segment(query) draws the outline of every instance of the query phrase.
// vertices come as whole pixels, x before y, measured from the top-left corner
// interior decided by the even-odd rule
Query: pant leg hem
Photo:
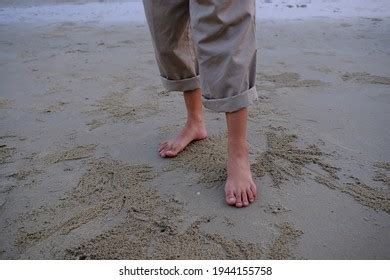
[[[258,96],[256,86],[254,86],[248,90],[241,93],[237,95],[220,99],[207,99],[202,95],[202,102],[205,107],[213,111],[220,112],[233,112],[245,107],[247,107],[253,103],[258,100]]]
[[[162,76],[160,77],[163,85],[166,90],[171,91],[185,91],[194,90],[198,88],[200,88],[200,80],[199,75],[194,77],[178,80],[170,80],[163,77]]]

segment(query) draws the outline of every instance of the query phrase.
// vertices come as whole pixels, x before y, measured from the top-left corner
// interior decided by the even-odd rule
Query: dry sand
[[[1,169],[0,206],[0,259],[7,259],[125,259],[268,259],[390,259],[390,253],[390,170],[390,105],[390,18],[361,18],[338,19],[324,18],[258,21],[258,86],[260,100],[250,108],[248,135],[251,165],[259,193],[259,199],[248,208],[236,209],[224,204],[223,186],[226,175],[226,129],[224,115],[205,110],[210,139],[193,143],[175,159],[163,159],[158,156],[158,143],[178,130],[185,120],[184,104],[180,93],[164,91],[160,83],[149,33],[146,24],[102,24],[69,22],[33,25],[21,24],[2,24],[0,46],[0,165]]]

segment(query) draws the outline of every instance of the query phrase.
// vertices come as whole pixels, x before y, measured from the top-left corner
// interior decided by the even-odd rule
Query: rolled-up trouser
[[[187,91],[202,88],[202,103],[206,108],[219,112],[232,112],[248,106],[258,99],[255,83],[256,73],[255,0],[143,0],[145,12],[149,28],[152,36],[153,46],[163,85],[168,91]]]

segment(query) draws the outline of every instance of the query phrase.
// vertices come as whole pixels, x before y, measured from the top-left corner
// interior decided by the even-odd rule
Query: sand
[[[287,259],[292,256],[291,255],[289,244],[297,241],[297,239],[304,233],[300,230],[298,230],[288,223],[283,223],[285,224],[280,225],[280,234],[273,243],[268,250],[267,257],[269,259]]]
[[[15,148],[11,148],[4,144],[0,146],[0,163],[3,164],[8,162],[8,161],[11,157],[15,151]]]
[[[366,84],[379,84],[390,85],[390,78],[388,77],[378,76],[365,72],[355,72],[351,73],[346,73],[342,75],[343,82],[344,81],[352,81],[357,83]]]
[[[226,124],[224,115],[205,110],[209,139],[191,143],[177,158],[169,159],[158,157],[159,142],[178,132],[185,121],[184,103],[180,92],[166,92],[161,85],[148,29],[144,22],[109,21],[113,14],[103,20],[81,20],[79,15],[54,21],[55,12],[47,22],[31,16],[32,22],[28,23],[30,10],[13,10],[21,16],[5,18],[5,7],[0,13],[3,17],[0,22],[0,177],[0,259],[390,259],[390,191],[390,129],[388,125],[390,118],[390,48],[390,17],[355,14],[350,17],[343,16],[341,7],[337,16],[307,17],[303,7],[285,7],[298,11],[295,18],[260,18],[257,24],[258,52],[257,88],[260,100],[249,108],[248,135],[251,166],[259,194],[257,201],[248,208],[236,209],[225,204],[223,188],[226,177]],[[97,6],[76,5],[82,10]],[[71,13],[75,8],[70,5],[64,11]],[[45,6],[45,13],[50,13],[50,6]]]
[[[375,175],[373,178],[374,181],[378,181],[382,182],[388,187],[390,187],[390,163],[380,162],[378,162],[374,164],[375,170]]]
[[[318,80],[301,80],[299,74],[297,73],[285,72],[280,74],[270,75],[261,72],[257,74],[257,79],[263,86],[258,86],[258,90],[259,89],[270,91],[281,88],[305,87],[310,87],[323,86],[327,84],[322,81]],[[267,82],[269,82],[270,86],[266,86]]]
[[[92,144],[88,145],[80,146],[73,148],[60,152],[58,152],[45,156],[44,161],[48,164],[52,164],[57,163],[61,161],[75,160],[90,157],[93,153],[96,147],[96,145]]]
[[[219,184],[225,180],[227,175],[226,165],[227,163],[227,156],[226,152],[227,148],[227,135],[225,134],[212,135],[203,141],[197,141],[186,147],[186,152],[180,154],[176,157],[172,158],[170,166],[165,170],[171,170],[175,168],[189,169],[199,174],[199,178],[196,182],[206,184],[211,187],[216,184]]]
[[[296,135],[292,134],[279,133],[279,135],[274,132],[266,132],[268,150],[256,157],[256,161],[251,167],[256,176],[261,177],[267,174],[271,176],[274,186],[280,186],[284,181],[288,181],[292,178],[302,178],[304,174],[303,170],[306,165],[311,164],[315,165],[322,169],[327,174],[332,177],[336,177],[336,172],[337,168],[329,165],[323,159],[326,155],[315,145],[311,145],[303,149],[298,148],[293,146],[292,143],[297,137]]]

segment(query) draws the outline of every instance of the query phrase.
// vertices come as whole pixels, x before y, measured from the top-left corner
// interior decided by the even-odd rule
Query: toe
[[[227,204],[232,205],[234,205],[236,202],[236,198],[232,190],[228,191],[226,193],[226,200]]]
[[[241,195],[242,197],[243,206],[247,206],[249,205],[247,193],[246,191],[243,191]]]
[[[168,140],[165,140],[160,142],[160,146],[166,145],[168,142]]]
[[[239,208],[243,206],[242,200],[241,193],[238,193],[236,196],[236,205],[235,203],[236,207],[237,207]]]
[[[170,145],[170,147],[169,148],[165,150],[165,155],[168,157],[173,157],[177,156],[178,152],[179,154],[179,149],[177,145]]]
[[[160,152],[167,146],[167,142],[163,142],[165,143],[160,144],[159,151]]]
[[[166,146],[160,151],[160,155],[163,157],[167,156],[166,155],[166,153],[169,149],[168,145]]]
[[[165,152],[171,149],[172,145],[169,143],[167,143],[161,150],[161,152]]]
[[[255,198],[250,188],[245,192],[247,192],[247,196],[250,203],[253,202],[254,202]]]
[[[165,152],[165,155],[168,157],[174,157],[178,154],[177,153],[171,150],[169,150]]]
[[[253,183],[252,182],[250,189],[254,197],[255,199],[257,195],[257,189],[255,184]]]

